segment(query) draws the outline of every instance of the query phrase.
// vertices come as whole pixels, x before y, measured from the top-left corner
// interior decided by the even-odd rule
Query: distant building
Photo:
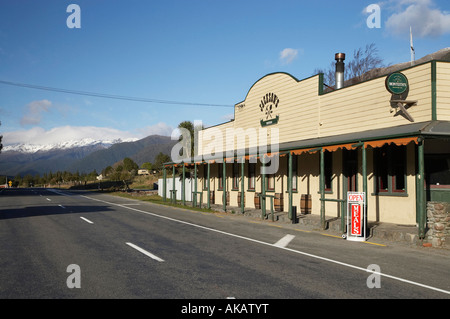
[[[150,173],[148,169],[139,169],[138,171],[138,175],[150,175]]]

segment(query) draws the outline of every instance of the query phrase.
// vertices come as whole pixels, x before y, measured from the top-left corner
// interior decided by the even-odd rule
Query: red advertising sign
[[[361,205],[359,204],[351,204],[351,235],[356,236],[361,236],[362,234],[362,214]]]

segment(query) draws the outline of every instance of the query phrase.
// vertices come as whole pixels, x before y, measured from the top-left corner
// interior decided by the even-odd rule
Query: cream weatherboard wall
[[[409,124],[410,122],[402,116],[394,116],[395,112],[390,103],[391,95],[385,88],[385,81],[386,77],[379,78],[323,95],[320,99],[320,137],[359,132],[373,129],[377,129]],[[419,66],[402,71],[408,79],[410,87],[407,100],[415,100],[418,102],[416,106],[411,107],[408,111],[417,123],[431,120],[432,105],[431,100],[431,64],[427,63]]]
[[[436,101],[437,116],[437,120],[450,120],[450,63],[446,62],[437,62],[436,73],[436,90],[437,94]]]
[[[268,74],[255,83],[248,92],[245,100],[235,106],[235,120],[230,122],[210,128],[200,132],[201,147],[199,149],[200,154],[207,154],[212,148],[223,151],[236,149],[236,139],[226,145],[226,129],[232,129],[255,130],[258,136],[262,128],[260,121],[268,119],[260,107],[261,102],[267,94],[272,93],[279,99],[278,107],[273,109],[272,118],[279,116],[278,124],[267,127],[268,133],[275,128],[279,133],[279,143],[303,140],[398,126],[411,123],[402,115],[394,116],[396,112],[391,106],[391,95],[385,88],[385,76],[331,92],[319,95],[320,79],[319,75],[300,81],[288,74],[282,73]],[[432,120],[433,107],[431,86],[432,80],[432,62],[401,71],[408,77],[410,88],[407,100],[416,100],[418,105],[411,107],[408,111],[417,123]],[[437,62],[437,112],[440,118],[450,119],[450,63]],[[221,132],[222,138],[210,138]],[[247,136],[246,145],[251,144]],[[203,136],[209,136],[206,141]]]

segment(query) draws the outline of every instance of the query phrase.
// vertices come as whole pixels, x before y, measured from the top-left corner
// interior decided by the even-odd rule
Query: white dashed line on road
[[[287,246],[295,237],[294,235],[290,235],[288,234],[282,238],[276,243],[273,245],[277,247],[283,248],[287,247]]]
[[[164,262],[164,260],[153,254],[131,243],[127,242],[126,244],[131,247],[137,250],[147,256],[159,262]]]
[[[82,217],[79,218],[81,219],[87,222],[87,223],[94,224],[94,223],[86,218]]]

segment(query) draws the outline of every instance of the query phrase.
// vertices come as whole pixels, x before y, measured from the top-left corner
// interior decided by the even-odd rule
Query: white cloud
[[[386,27],[391,34],[400,35],[404,35],[409,34],[410,27],[411,25],[415,37],[425,37],[429,36],[433,37],[437,37],[445,34],[450,33],[450,13],[439,9],[434,4],[432,0],[404,0],[400,1],[390,2],[394,5],[396,13],[391,14],[386,22]]]
[[[44,112],[48,112],[52,106],[52,102],[44,99],[39,101],[34,101],[28,104],[26,110],[26,114],[22,117],[21,122],[20,120],[21,125],[31,125],[29,124],[35,125],[40,123],[41,121],[41,114]]]
[[[80,141],[84,139],[89,139],[107,141],[111,141],[119,139],[125,140],[126,139],[137,138],[135,135],[128,132],[110,128],[96,127],[91,127],[61,126],[63,127],[58,127],[48,130],[38,127],[30,128],[32,129],[3,133],[3,139],[2,141],[5,146],[19,144],[45,145],[58,144],[73,141]]]
[[[161,122],[154,125],[143,128],[138,130],[138,133],[143,137],[154,135],[171,136],[172,132],[174,129],[173,127],[163,122]]]
[[[299,52],[297,49],[288,48],[286,48],[280,52],[280,61],[284,64],[288,64],[292,63],[297,57]]]

